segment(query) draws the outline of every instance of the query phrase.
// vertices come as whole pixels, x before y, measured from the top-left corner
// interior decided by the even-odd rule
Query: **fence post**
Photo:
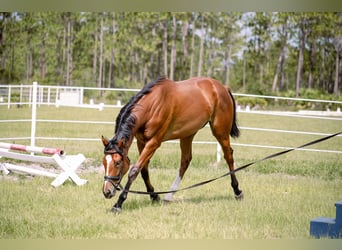
[[[8,88],[8,109],[10,109],[11,101],[11,85],[9,85]]]
[[[36,128],[36,121],[37,103],[37,89],[38,87],[37,82],[33,82],[33,86],[32,101],[32,109],[31,126],[31,144],[29,144],[33,147],[35,146],[35,142]]]
[[[80,89],[79,99],[80,97],[79,104],[83,104],[83,101],[84,89],[82,86]]]
[[[48,106],[50,106],[50,98],[51,92],[51,88],[49,85],[48,90],[47,96],[48,94],[47,99]]]
[[[21,107],[23,100],[23,86],[24,85],[20,84],[20,97],[19,104]]]

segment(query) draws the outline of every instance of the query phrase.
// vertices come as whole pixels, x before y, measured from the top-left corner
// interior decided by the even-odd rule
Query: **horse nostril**
[[[109,199],[113,197],[115,195],[115,191],[113,194],[110,190],[105,190],[107,191],[103,191],[103,196],[104,194],[105,198]]]
[[[110,191],[103,191],[103,193],[105,197],[105,198],[109,198],[110,194]]]

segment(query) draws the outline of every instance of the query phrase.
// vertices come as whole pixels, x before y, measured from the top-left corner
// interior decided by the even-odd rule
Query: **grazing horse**
[[[159,201],[159,195],[154,193],[154,188],[150,183],[148,167],[149,161],[162,142],[174,139],[180,139],[181,157],[180,169],[170,189],[174,191],[177,189],[187,169],[192,158],[192,142],[195,134],[209,122],[213,134],[220,144],[230,171],[234,171],[233,151],[230,145],[230,136],[239,137],[239,130],[236,123],[235,102],[230,91],[215,79],[200,77],[177,82],[172,81],[161,76],[155,81],[147,85],[134,96],[130,100],[121,110],[116,120],[115,134],[111,141],[102,136],[104,151],[103,163],[105,172],[104,181],[102,190],[105,198],[112,198],[121,187],[120,183],[123,177],[129,170],[127,182],[111,212],[121,211],[123,202],[126,200],[128,192],[132,183],[140,172],[152,201]],[[138,161],[130,167],[130,161],[128,157],[128,151],[135,136],[139,152]],[[233,172],[231,176],[231,185],[237,199],[243,198],[243,192],[239,190],[237,178]],[[165,200],[172,200],[173,192],[165,195]]]

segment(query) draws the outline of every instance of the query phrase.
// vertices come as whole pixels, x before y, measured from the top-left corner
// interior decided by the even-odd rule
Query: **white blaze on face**
[[[106,178],[105,179],[103,187],[103,193],[104,193],[106,198],[110,198],[114,196],[115,195],[115,191],[114,184]],[[110,171],[109,169],[111,165],[113,160],[111,155],[106,155],[105,157],[104,164],[106,165],[105,176],[109,176]]]
[[[112,161],[112,159],[111,155],[108,155],[105,157],[107,165],[106,172],[106,176],[110,175],[109,174],[109,166]]]

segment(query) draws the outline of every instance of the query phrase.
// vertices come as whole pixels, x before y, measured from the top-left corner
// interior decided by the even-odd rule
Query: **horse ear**
[[[120,139],[118,143],[118,147],[121,149],[123,148],[126,142],[124,138]]]
[[[108,144],[109,143],[107,138],[106,138],[102,135],[101,139],[104,146],[107,146]]]

